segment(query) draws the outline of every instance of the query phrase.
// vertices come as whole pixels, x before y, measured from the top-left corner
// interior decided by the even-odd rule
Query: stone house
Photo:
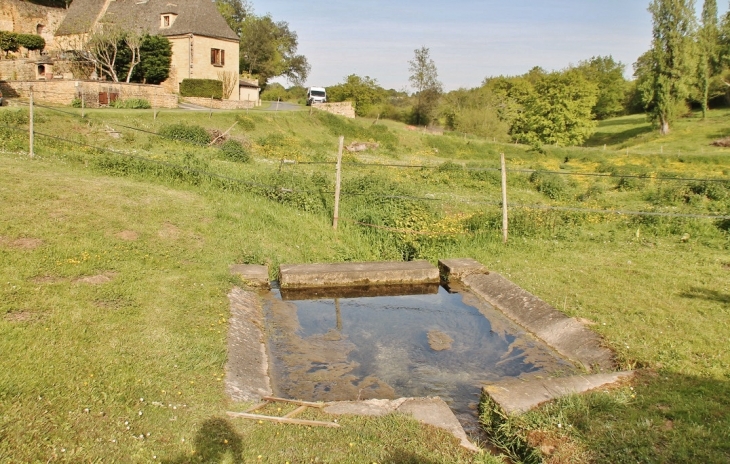
[[[202,79],[220,79],[224,74],[234,80],[238,80],[239,56],[239,39],[217,10],[214,2],[210,0],[74,0],[55,34],[56,45],[64,51],[79,50],[94,30],[104,23],[114,23],[123,29],[168,37],[172,45],[172,59],[170,77],[162,85],[174,92],[179,92],[180,81],[187,78]],[[234,88],[227,100],[240,100],[240,92],[238,88]]]

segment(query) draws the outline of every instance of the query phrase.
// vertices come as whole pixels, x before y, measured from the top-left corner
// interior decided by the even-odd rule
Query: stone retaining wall
[[[91,108],[100,107],[100,94],[107,94],[101,96],[101,100],[128,99],[136,98],[147,100],[154,108],[178,108],[178,99],[177,95],[169,93],[163,87],[153,85],[118,83],[103,81],[82,81],[58,79],[46,81],[40,80],[32,81],[0,81],[0,88],[6,98],[28,98],[31,84],[34,91],[34,100],[40,103],[48,103],[62,105],[70,105],[75,98],[80,98],[83,93],[85,106]]]
[[[312,105],[314,108],[328,112],[333,114],[342,116],[353,119],[356,117],[354,108],[351,102],[339,102],[337,103],[316,103]]]
[[[19,59],[17,60],[10,59],[6,60],[0,60],[0,80],[31,80],[36,78],[36,60],[31,60]]]

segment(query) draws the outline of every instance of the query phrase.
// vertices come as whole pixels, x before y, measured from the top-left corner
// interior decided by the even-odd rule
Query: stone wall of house
[[[355,118],[355,110],[351,102],[339,102],[337,103],[316,103],[312,105],[314,108],[328,112],[337,115],[343,116],[349,118]]]
[[[66,10],[62,8],[55,8],[38,5],[27,1],[15,0],[0,0],[0,30],[29,34],[39,34],[46,40],[46,50],[53,50],[57,49],[56,43],[54,39],[54,35],[59,26],[66,14]]]
[[[206,107],[207,108],[230,110],[253,108],[257,105],[258,101],[219,100],[199,97],[186,97],[182,99],[184,102]]]
[[[179,83],[184,79],[190,78],[197,79],[219,79],[219,73],[230,73],[236,81],[236,85],[228,99],[239,100],[238,86],[239,46],[237,41],[228,40],[198,36],[180,36],[178,37],[168,37],[172,45],[172,60],[170,77],[175,76],[175,91],[179,93]],[[225,50],[225,64],[220,66],[211,63],[211,49]],[[189,65],[191,56],[193,65]]]
[[[177,95],[169,93],[162,87],[153,85],[117,83],[102,81],[83,81],[56,79],[45,81],[0,81],[0,88],[6,98],[28,98],[31,85],[33,88],[35,102],[63,105],[70,105],[75,98],[81,98],[83,93],[85,107],[93,108],[100,106],[100,100],[108,100],[116,98],[124,100],[133,98],[146,99],[154,108],[178,108],[178,99]]]

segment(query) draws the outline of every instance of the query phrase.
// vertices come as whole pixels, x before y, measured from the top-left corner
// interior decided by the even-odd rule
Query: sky
[[[610,56],[626,65],[626,76],[631,77],[633,63],[651,44],[651,17],[647,10],[649,0],[450,0],[372,0],[364,1],[342,0],[252,0],[256,15],[270,13],[275,21],[287,21],[300,40],[298,52],[306,56],[311,66],[307,86],[328,86],[343,82],[346,76],[353,74],[375,78],[382,87],[408,91],[408,61],[414,57],[414,50],[423,46],[429,48],[445,90],[477,87],[488,76],[523,74],[536,66],[549,70],[559,70],[595,56]],[[723,0],[718,0],[721,15],[728,9]]]

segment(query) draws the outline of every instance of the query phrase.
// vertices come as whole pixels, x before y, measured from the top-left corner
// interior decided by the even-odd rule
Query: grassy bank
[[[619,215],[529,207],[631,210],[678,214],[727,215],[730,210],[730,186],[725,182],[662,180],[666,178],[728,178],[728,150],[707,145],[722,129],[724,112],[711,113],[710,122],[687,121],[695,150],[678,156],[666,152],[688,142],[663,138],[664,153],[652,152],[659,142],[642,138],[642,120],[622,119],[604,122],[597,134],[623,133],[592,148],[548,148],[544,154],[478,139],[414,133],[394,123],[352,122],[306,112],[283,114],[162,112],[155,121],[150,111],[92,111],[87,118],[41,109],[37,130],[84,146],[38,135],[35,161],[22,154],[28,147],[21,113],[3,108],[1,204],[0,344],[7,355],[0,360],[0,459],[88,461],[110,456],[119,461],[149,461],[153,455],[171,462],[185,462],[196,454],[216,463],[227,452],[243,456],[243,462],[308,462],[317,457],[324,462],[452,462],[489,459],[464,455],[450,438],[402,419],[350,420],[338,433],[236,422],[222,418],[228,404],[222,390],[228,291],[234,283],[226,269],[233,262],[270,263],[392,259],[473,257],[574,317],[583,318],[616,351],[621,367],[641,369],[635,384],[547,406],[513,423],[512,432],[553,461],[644,462],[726,462],[730,457],[730,354],[725,350],[730,336],[730,239],[727,220]],[[253,159],[247,163],[227,161],[217,148],[186,145],[153,135],[164,125],[182,121],[224,131],[238,120],[230,134],[245,144]],[[379,142],[378,149],[346,156],[340,231],[331,232],[333,168],[330,164],[280,165],[281,158],[310,162],[332,162],[339,133],[351,141]],[[506,152],[510,168],[606,175],[602,177],[510,172],[510,202],[526,206],[511,209],[511,240],[501,244],[498,171],[498,152]],[[370,164],[429,164],[429,169],[380,167]]]

